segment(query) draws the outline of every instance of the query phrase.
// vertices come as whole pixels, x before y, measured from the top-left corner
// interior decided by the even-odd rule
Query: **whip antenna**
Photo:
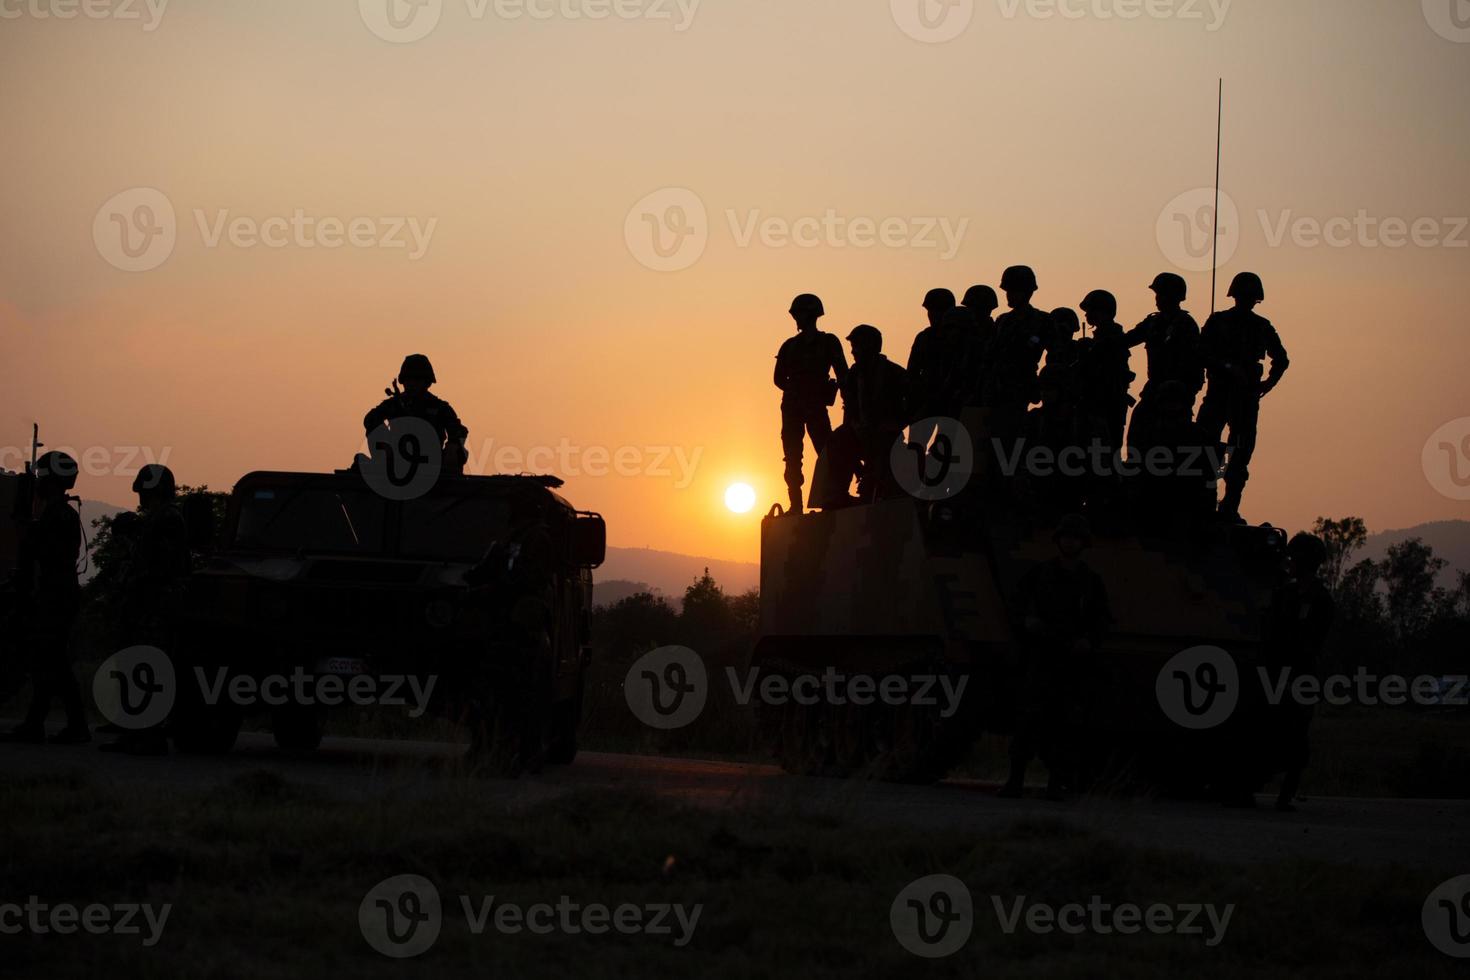
[[[1216,306],[1218,268],[1219,216],[1221,153],[1223,128],[1223,77],[1219,82],[1217,112],[1217,143],[1214,210],[1213,215],[1214,229],[1212,243],[1212,267],[1211,314],[1215,314]]]

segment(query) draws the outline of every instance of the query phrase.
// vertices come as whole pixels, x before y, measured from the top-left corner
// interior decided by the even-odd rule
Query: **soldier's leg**
[[[788,490],[791,513],[802,512],[802,488],[805,478],[802,469],[806,418],[799,406],[783,404],[781,410],[781,438],[785,468],[784,477]]]
[[[1208,388],[1198,414],[1197,422],[1207,440],[1214,443],[1219,443],[1229,419],[1230,396],[1220,385],[1212,383]]]
[[[1259,411],[1259,398],[1252,393],[1241,394],[1232,408],[1230,420],[1230,438],[1233,448],[1224,476],[1225,494],[1220,507],[1221,513],[1230,516],[1238,515],[1244,489],[1249,477],[1249,468],[1256,447]]]
[[[826,406],[818,404],[811,406],[804,421],[809,436],[817,457],[822,454],[832,434],[830,419]]]

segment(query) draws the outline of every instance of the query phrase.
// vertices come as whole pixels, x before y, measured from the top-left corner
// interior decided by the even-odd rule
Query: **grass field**
[[[481,977],[888,977],[902,975],[1014,977],[1462,976],[1461,965],[1431,948],[1420,925],[1420,909],[1440,875],[1296,862],[1244,867],[1120,846],[1053,823],[1021,823],[993,835],[877,829],[765,811],[700,812],[644,796],[595,793],[507,813],[472,779],[425,798],[339,803],[262,772],[251,772],[214,791],[160,796],[107,788],[76,778],[10,780],[0,787],[0,822],[8,836],[0,867],[0,902],[34,894],[52,902],[173,904],[157,945],[146,949],[138,936],[29,934],[0,936],[0,972],[9,977],[248,978],[349,974],[363,978],[421,975]],[[500,903],[677,904],[701,910],[687,945],[654,934],[472,933],[458,901],[494,895]],[[1017,900],[1056,904],[1079,902],[1235,906],[1219,944],[1208,947],[1205,935],[1005,933],[992,906],[992,895],[1009,908]],[[358,907],[375,883],[407,873],[433,881],[445,904],[442,934],[420,958],[396,961],[370,948],[358,923]],[[974,897],[974,930],[965,947],[945,959],[923,960],[901,947],[890,924],[890,905],[910,881],[941,872],[962,880]]]

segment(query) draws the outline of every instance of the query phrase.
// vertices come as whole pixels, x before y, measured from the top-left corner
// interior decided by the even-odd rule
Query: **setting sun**
[[[730,486],[725,493],[725,504],[730,511],[739,514],[749,513],[754,507],[756,502],[756,491],[747,483],[737,483]]]

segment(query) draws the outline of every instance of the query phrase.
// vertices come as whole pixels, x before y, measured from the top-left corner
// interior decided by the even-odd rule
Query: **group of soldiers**
[[[1046,312],[1032,305],[1039,284],[1031,267],[1006,268],[999,284],[1009,310],[995,317],[1000,301],[995,289],[974,285],[959,302],[948,288],[932,289],[923,299],[929,325],[916,336],[905,368],[884,356],[882,332],[867,323],[850,332],[851,367],[836,336],[816,327],[825,310],[820,297],[798,295],[789,309],[798,329],[777,353],[774,383],[782,391],[781,432],[790,513],[832,508],[897,494],[889,453],[900,437],[927,451],[939,419],[955,419],[977,409],[996,450],[1026,444],[1058,450],[1069,447],[1138,459],[1154,448],[1216,450],[1180,454],[1191,459],[1224,460],[1224,496],[1216,505],[1216,475],[1164,484],[1166,493],[1208,493],[1207,508],[1236,523],[1256,444],[1260,400],[1278,385],[1290,362],[1276,329],[1254,310],[1266,297],[1260,276],[1247,272],[1236,276],[1228,292],[1235,306],[1210,317],[1202,331],[1184,305],[1188,285],[1180,275],[1163,272],[1150,284],[1157,310],[1129,331],[1117,323],[1118,299],[1106,290],[1093,290],[1079,303],[1085,322],[1069,307]],[[1147,351],[1146,382],[1137,400],[1132,395],[1131,351],[1140,345]],[[1063,490],[1060,511],[1078,509],[1083,495],[1104,492],[1094,483]],[[809,438],[818,456],[809,495],[804,496],[804,443]],[[843,424],[834,431],[827,411],[843,398]],[[1206,394],[1197,416],[1194,407],[1202,388]],[[859,494],[849,494],[855,477]]]
[[[32,696],[24,720],[10,732],[0,733],[0,741],[78,745],[92,741],[81,689],[73,670],[70,637],[83,602],[78,564],[85,538],[79,513],[71,505],[79,467],[70,454],[52,451],[39,455],[28,476],[26,491],[17,498],[17,519],[22,528],[14,577],[4,585],[6,624],[27,661],[24,666],[32,681]],[[115,648],[162,643],[192,561],[186,523],[176,503],[177,489],[174,475],[165,465],[149,464],[141,468],[131,485],[139,500],[138,510],[115,515],[105,547],[112,557],[106,572],[99,575],[113,600],[105,615]],[[119,738],[103,748],[152,753],[165,749],[160,732],[128,732],[110,728]],[[59,700],[67,719],[61,731],[48,734],[44,726],[52,704]]]
[[[0,734],[0,741],[84,744],[92,740],[81,689],[73,672],[70,637],[83,603],[79,568],[85,537],[73,492],[79,471],[77,460],[65,452],[49,451],[37,457],[12,516],[21,528],[15,574],[3,587],[5,619],[18,636],[17,649],[24,651],[33,694],[24,720],[12,731]],[[190,531],[181,508],[174,472],[159,463],[142,467],[131,485],[138,498],[138,510],[119,513],[111,520],[104,549],[109,560],[97,576],[97,595],[108,597],[101,618],[109,625],[109,642],[116,650],[138,645],[165,647],[192,562]],[[452,407],[429,390],[436,381],[433,366],[424,354],[408,355],[384,400],[366,414],[362,424],[369,435],[394,419],[417,418],[433,430],[445,474],[462,473],[467,457],[465,443],[469,434]],[[140,754],[159,754],[167,751],[165,728],[128,732],[105,725],[118,738],[102,748]],[[68,719],[62,730],[48,735],[43,726],[53,703],[59,701]]]

